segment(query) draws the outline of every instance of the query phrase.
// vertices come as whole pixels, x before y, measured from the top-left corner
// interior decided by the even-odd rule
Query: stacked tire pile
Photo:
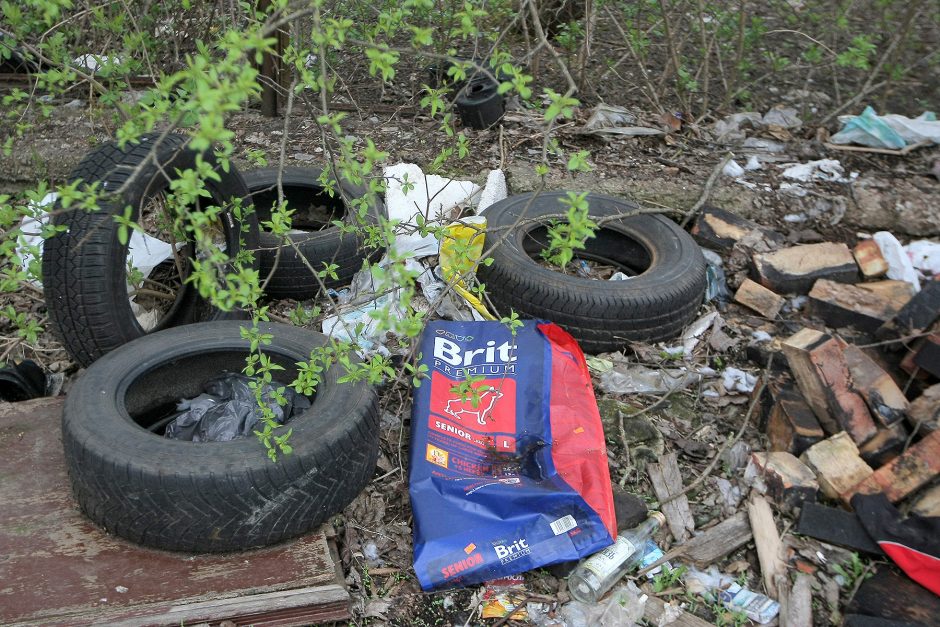
[[[172,210],[176,176],[203,161],[216,173],[204,179],[207,196],[198,202],[220,208],[204,226],[214,247],[223,252],[228,269],[244,263],[271,277],[266,288],[270,297],[312,298],[325,286],[347,282],[367,258],[382,251],[366,250],[357,236],[330,225],[334,220],[358,221],[342,200],[365,195],[365,190],[348,185],[331,197],[319,181],[318,169],[257,170],[243,175],[232,165],[224,169],[210,151],[199,153],[188,146],[186,137],[172,134],[151,134],[123,147],[111,142],[92,150],[71,173],[71,182],[98,195],[98,211],[56,205],[52,221],[60,231],[44,243],[43,278],[48,313],[59,338],[74,360],[87,368],[68,395],[63,416],[63,443],[73,491],[83,512],[110,532],[152,548],[193,552],[231,551],[263,546],[307,532],[347,505],[370,480],[378,454],[376,390],[365,383],[338,383],[343,373],[336,365],[326,371],[308,410],[290,422],[292,452],[273,464],[254,437],[222,442],[193,442],[163,438],[160,430],[180,399],[199,395],[205,383],[222,372],[241,372],[250,346],[240,333],[242,313],[216,310],[189,279],[199,261],[213,251],[201,250]],[[284,369],[276,372],[277,383],[288,384],[297,376],[296,365],[328,340],[320,334],[284,325],[262,325],[275,339],[262,350]],[[302,230],[291,233],[289,246],[260,228],[278,197],[278,183]],[[160,246],[170,253],[142,276],[128,258]],[[310,269],[321,270],[324,264],[336,264],[336,278],[321,282]],[[384,209],[377,201],[364,214],[365,223],[377,223]],[[145,233],[128,236],[128,218],[141,226]]]
[[[63,415],[63,442],[73,491],[85,514],[112,533],[150,547],[191,552],[231,551],[267,545],[309,531],[350,502],[369,481],[379,453],[377,391],[363,382],[338,383],[343,373],[336,364],[326,371],[308,410],[290,421],[292,453],[272,463],[254,437],[221,442],[194,442],[162,437],[179,399],[195,397],[219,373],[242,371],[250,343],[240,335],[242,313],[216,309],[190,280],[200,262],[221,252],[227,270],[245,264],[258,269],[269,298],[313,299],[328,288],[348,284],[364,263],[384,252],[365,247],[360,229],[338,229],[337,220],[361,226],[380,225],[386,209],[359,187],[343,184],[329,194],[315,168],[258,169],[242,175],[233,165],[223,168],[210,151],[199,153],[188,146],[185,136],[153,133],[123,147],[111,142],[90,152],[71,174],[71,182],[98,195],[97,211],[57,206],[53,220],[59,232],[44,243],[43,276],[48,313],[67,352],[87,370],[68,395]],[[623,280],[599,280],[549,266],[540,258],[549,244],[549,227],[559,220],[564,192],[515,195],[487,208],[489,262],[477,272],[497,313],[548,319],[566,328],[588,353],[622,349],[629,341],[658,341],[674,337],[695,317],[705,290],[705,263],[699,248],[684,231],[663,216],[638,214],[636,204],[608,196],[588,194],[589,216],[600,225],[574,260],[616,270]],[[295,327],[269,324],[260,329],[274,338],[263,350],[278,367],[276,383],[287,385],[297,377],[297,364],[328,342],[326,336]],[[180,211],[177,180],[202,163],[213,170],[198,201]],[[262,230],[282,201],[293,213],[288,241]],[[203,204],[218,208],[199,224],[200,238],[184,226],[180,215]],[[143,273],[130,260],[150,249],[164,249]],[[130,220],[144,231],[127,237]]]

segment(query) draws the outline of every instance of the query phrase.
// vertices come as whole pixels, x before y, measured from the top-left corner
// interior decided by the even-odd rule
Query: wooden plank
[[[827,432],[843,429],[860,445],[876,435],[877,428],[862,396],[852,388],[850,376],[844,353],[847,344],[839,338],[805,327],[785,340],[782,346],[794,376],[806,400]]]
[[[873,469],[861,459],[858,448],[848,435],[842,432],[818,443],[806,450],[801,457],[808,467],[815,472],[821,489],[829,498],[838,499],[873,473]]]
[[[752,257],[755,280],[762,285],[778,293],[807,293],[816,281],[823,278],[852,284],[858,280],[858,267],[851,252],[845,244],[832,242],[796,246],[769,253],[757,254]]]
[[[875,616],[891,620],[911,621],[919,625],[936,625],[940,610],[940,598],[890,566],[883,566],[870,578],[863,582],[845,610],[846,613]]]
[[[128,610],[120,620],[114,620],[113,615],[106,612],[109,624],[115,627],[138,627],[142,625],[183,625],[229,621],[236,625],[232,618],[237,616],[237,624],[254,626],[275,625],[280,627],[309,625],[330,619],[349,604],[349,595],[341,585],[331,585],[297,589],[240,597],[206,601],[146,610]],[[95,616],[97,622],[104,616]]]
[[[846,500],[856,493],[869,494],[883,492],[891,502],[899,501],[927,483],[940,473],[940,431],[934,431],[925,437],[887,465],[880,468],[843,495]]]
[[[749,542],[753,537],[749,521],[745,512],[739,512],[694,537],[683,545],[682,556],[700,567],[705,568],[720,560]]]
[[[0,624],[75,625],[126,620],[140,625],[151,622],[141,617],[162,616],[175,608],[204,612],[205,620],[239,620],[239,612],[251,612],[256,624],[301,625],[319,621],[342,620],[349,616],[348,597],[336,580],[335,568],[323,533],[319,531],[273,547],[232,554],[192,555],[146,549],[109,535],[87,520],[75,506],[65,469],[59,428],[62,400],[45,398],[13,405],[0,403],[0,530],[0,589]]]
[[[781,608],[781,627],[806,627],[813,624],[812,615],[812,577],[804,573],[797,572],[792,586],[787,597],[785,609]]]
[[[856,614],[850,614],[845,616],[843,627],[923,627],[922,623],[914,623],[907,621],[900,621]]]
[[[644,617],[650,624],[654,625],[659,624],[660,617],[664,614],[666,603],[662,600],[655,596],[649,594],[644,610]],[[678,617],[672,622],[667,624],[678,627],[712,627],[712,624],[685,611],[681,611]]]
[[[661,457],[661,464],[652,463],[648,465],[648,472],[655,493],[661,503],[683,490],[682,478],[675,453],[670,453]],[[662,505],[661,510],[665,516],[671,532],[677,543],[683,543],[689,538],[694,528],[694,520],[689,509],[687,496],[682,495]]]
[[[778,578],[786,576],[786,565],[783,559],[783,545],[779,535],[769,502],[757,493],[752,492],[747,508],[751,529],[756,547],[765,589],[772,598],[778,598]]]
[[[854,513],[821,505],[816,503],[807,503],[801,510],[796,530],[800,534],[831,544],[874,556],[882,556],[883,552],[877,544],[871,538]]]

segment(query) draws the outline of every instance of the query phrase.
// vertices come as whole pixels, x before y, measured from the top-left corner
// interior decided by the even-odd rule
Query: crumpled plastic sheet
[[[925,141],[940,143],[940,123],[933,112],[926,112],[913,119],[898,114],[878,115],[872,107],[868,106],[859,116],[839,116],[844,127],[829,139],[832,144],[857,144],[870,147],[900,150],[907,146]]]
[[[250,377],[236,373],[225,372],[203,384],[204,393],[192,399],[182,399],[177,406],[178,413],[168,424],[164,434],[166,438],[196,442],[221,442],[246,437],[252,434],[262,417],[262,411],[258,404],[254,391],[249,387]],[[281,407],[274,398],[274,386],[265,382],[262,392],[262,401],[272,410],[276,422],[284,424],[310,407],[310,401],[304,396],[296,393],[288,387],[282,393],[288,402]]]
[[[626,366],[617,363],[612,369],[602,373],[598,380],[598,387],[607,394],[661,393],[682,389],[700,380],[701,375],[681,369],[651,369],[640,365]]]
[[[567,627],[626,627],[638,624],[643,617],[648,596],[642,593],[631,580],[626,583],[619,585],[598,602],[593,604],[571,601],[562,608],[561,613]]]

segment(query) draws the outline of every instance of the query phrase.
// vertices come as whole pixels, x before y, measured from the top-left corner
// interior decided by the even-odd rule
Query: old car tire
[[[145,202],[168,187],[167,172],[171,177],[175,170],[195,167],[197,153],[186,147],[187,138],[171,134],[160,139],[158,134],[149,134],[121,149],[116,142],[104,144],[86,155],[69,177],[71,181],[81,180],[88,184],[99,182],[101,191],[116,190],[127,184],[120,197],[101,201],[99,211],[87,212],[82,210],[60,211],[53,219],[54,224],[67,227],[66,231],[49,238],[44,244],[42,267],[45,298],[50,318],[64,347],[79,364],[87,366],[106,353],[146,333],[133,313],[127,295],[127,270],[125,264],[128,246],[120,243],[113,215],[128,206],[132,207],[132,217],[136,221]],[[242,317],[241,312],[224,312],[211,307],[192,284],[187,283],[178,290],[175,302],[152,331],[199,321]],[[229,259],[233,259],[240,249],[258,247],[258,219],[248,210],[239,220],[228,206],[219,217]],[[241,176],[232,165],[226,172],[208,151],[202,155],[220,177],[220,181],[208,180],[204,184],[211,195],[210,202],[224,207],[234,200],[246,200],[248,193]],[[155,159],[147,160],[158,139]]]
[[[273,272],[264,291],[273,298],[294,298],[299,300],[315,298],[321,289],[321,284],[309,269],[324,270],[324,264],[335,264],[337,278],[325,277],[323,281],[327,288],[347,285],[366,259],[373,259],[382,253],[381,249],[367,247],[363,237],[357,233],[345,233],[330,223],[338,219],[362,229],[364,225],[377,226],[385,215],[384,204],[376,198],[370,198],[369,208],[362,218],[364,224],[359,222],[354,211],[349,211],[343,199],[338,193],[331,197],[320,181],[322,169],[291,167],[282,170],[281,182],[288,209],[295,209],[292,226],[299,230],[310,229],[309,232],[288,234],[289,239],[297,247],[285,244],[277,237],[265,231],[261,233],[260,265],[262,281]],[[277,197],[278,168],[268,168],[246,171],[244,178],[261,221],[267,220]],[[341,190],[349,198],[360,198],[370,195],[366,187],[344,183]],[[330,215],[318,220],[311,217],[315,205],[326,210]]]
[[[309,409],[289,422],[293,451],[272,462],[260,442],[252,437],[223,442],[197,443],[166,438],[145,428],[173,410],[178,400],[201,394],[203,382],[225,370],[237,372],[243,368],[250,344],[239,336],[239,321],[221,321],[184,326],[145,336],[104,356],[87,369],[69,393],[64,408],[62,424],[65,458],[74,494],[83,512],[109,532],[152,548],[193,552],[224,552],[263,546],[305,533],[344,507],[362,490],[373,474],[378,454],[378,414],[376,390],[364,382],[338,383],[345,370],[336,364],[326,370]],[[274,324],[261,326],[262,332],[273,334],[273,341],[262,350],[286,370],[275,372],[275,380],[288,384],[296,374],[296,362],[307,360],[312,349],[326,345],[326,336],[294,327]]]
[[[628,341],[660,341],[674,337],[693,319],[703,299],[706,282],[705,261],[699,248],[687,233],[663,216],[647,214],[610,219],[638,208],[635,204],[613,197],[595,194],[587,195],[591,219],[604,221],[584,249],[575,253],[576,258],[606,263],[618,267],[633,277],[624,281],[605,281],[569,275],[543,265],[534,259],[546,245],[546,225],[566,212],[559,200],[566,192],[545,192],[537,196],[530,194],[513,196],[491,205],[482,213],[487,219],[487,247],[494,245],[491,265],[481,265],[477,273],[495,307],[504,313],[511,308],[519,313],[556,322],[570,332],[588,353],[622,349]]]

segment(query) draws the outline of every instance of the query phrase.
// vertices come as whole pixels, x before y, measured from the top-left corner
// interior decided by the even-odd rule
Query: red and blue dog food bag
[[[429,322],[421,338],[421,360],[429,376],[415,391],[411,425],[409,488],[414,517],[414,567],[423,590],[431,590],[473,584],[559,562],[579,559],[612,544],[617,533],[603,429],[583,353],[573,338],[555,324],[529,319],[513,334],[507,325],[497,322]]]

